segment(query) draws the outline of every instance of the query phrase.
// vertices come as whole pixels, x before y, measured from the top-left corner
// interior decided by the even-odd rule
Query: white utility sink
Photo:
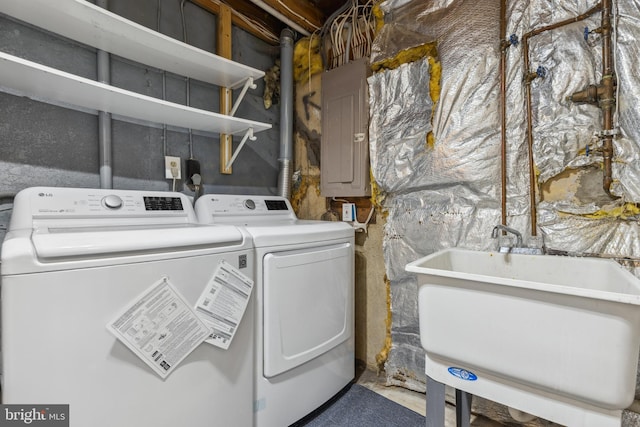
[[[564,425],[601,427],[620,426],[621,412],[633,402],[640,341],[640,281],[614,261],[603,259],[485,252],[448,248],[406,265],[406,271],[417,273],[419,289],[419,316],[421,343],[426,351],[426,374],[434,380]]]

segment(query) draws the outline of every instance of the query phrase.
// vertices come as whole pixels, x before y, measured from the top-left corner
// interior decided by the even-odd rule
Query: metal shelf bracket
[[[248,77],[242,89],[229,114],[230,116],[234,116],[235,113],[246,93],[249,88],[254,89],[258,86],[254,83],[254,81],[253,77]]]
[[[253,128],[248,128],[245,134],[240,143],[234,152],[232,156],[226,164],[224,169],[229,169],[232,165],[241,150],[245,144],[247,140],[255,141],[258,138],[253,135]]]

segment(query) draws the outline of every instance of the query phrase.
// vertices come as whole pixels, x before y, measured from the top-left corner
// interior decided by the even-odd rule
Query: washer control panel
[[[161,218],[165,217],[172,222],[183,222],[187,220],[195,222],[195,216],[189,199],[185,194],[170,192],[145,191],[102,189],[92,189],[40,187],[33,187],[21,191],[16,197],[14,204],[14,217],[22,216],[25,222],[32,219],[50,219],[63,220],[67,218],[81,219],[100,218],[142,218],[141,221],[146,221],[150,218]],[[24,212],[15,215],[16,207]],[[179,220],[175,217],[184,217]]]

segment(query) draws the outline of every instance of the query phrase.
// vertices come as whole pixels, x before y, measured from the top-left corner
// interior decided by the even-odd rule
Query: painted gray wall
[[[0,193],[14,193],[31,186],[99,187],[98,116],[0,92]],[[234,164],[232,176],[219,174],[219,138],[211,134],[193,133],[193,157],[200,161],[205,193],[275,194],[277,185],[279,133],[279,105],[265,111],[262,100],[263,83],[260,79],[257,89],[248,92],[235,116],[273,124],[273,129],[257,134],[257,141],[247,143]],[[164,179],[164,155],[179,156],[185,161],[190,155],[188,131],[174,128],[167,130],[166,151],[162,138],[162,127],[151,127],[113,119],[113,187],[124,189],[171,190],[171,182]],[[96,53],[94,49],[23,24],[0,14],[0,51],[4,52],[96,80]],[[109,0],[109,10],[155,30],[170,36],[182,40],[182,26],[180,14],[180,0]],[[162,99],[162,71],[111,55],[111,77],[112,85]],[[232,36],[233,60],[261,70],[269,69],[279,55],[279,48],[271,46],[234,26]],[[215,53],[216,37],[216,17],[187,1],[184,7],[187,25],[187,39],[190,45]],[[190,106],[219,112],[219,88],[206,83],[190,80]],[[183,77],[166,73],[166,100],[184,104],[186,100],[186,82]],[[178,189],[188,194],[189,190],[179,182]],[[234,137],[234,149],[240,141],[241,137]]]

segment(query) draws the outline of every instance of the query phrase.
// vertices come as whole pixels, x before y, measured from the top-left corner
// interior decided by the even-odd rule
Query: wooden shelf
[[[194,47],[145,27],[83,0],[0,0],[0,12],[33,25],[68,38],[140,63],[216,85],[233,89],[242,86],[248,78],[259,79],[264,76],[264,72],[229,60]]]
[[[272,125],[211,112],[173,103],[104,84],[0,52],[0,88],[7,92],[50,103],[84,109],[95,112],[102,111],[144,122],[164,124],[190,129],[208,132],[241,135],[252,129],[254,133],[270,129]]]

